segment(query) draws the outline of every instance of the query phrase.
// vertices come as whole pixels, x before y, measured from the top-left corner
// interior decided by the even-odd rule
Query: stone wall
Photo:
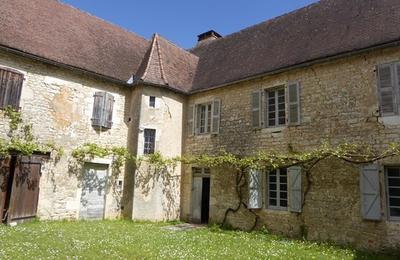
[[[259,151],[275,151],[286,152],[290,149],[303,151],[317,147],[326,140],[334,144],[346,142],[366,142],[379,150],[392,142],[400,142],[400,117],[384,118],[379,117],[377,86],[376,65],[399,60],[400,48],[388,48],[364,53],[309,66],[196,94],[189,97],[188,104],[201,103],[218,97],[222,101],[220,131],[219,135],[185,136],[185,154],[213,153],[223,150],[237,154],[246,155],[253,154]],[[308,239],[351,243],[361,247],[367,247],[371,249],[400,246],[400,222],[387,221],[383,174],[382,174],[382,189],[383,220],[378,222],[362,220],[360,213],[359,168],[339,161],[332,160],[321,163],[313,170],[313,185],[306,199],[306,204],[301,215],[284,211],[262,209],[258,213],[261,217],[258,228],[264,226],[273,232],[291,236],[306,235]],[[269,88],[286,84],[292,81],[301,81],[301,125],[258,130],[254,130],[251,125],[251,93],[256,90]],[[210,222],[221,222],[226,208],[238,205],[234,185],[234,172],[226,169],[212,169],[211,182]],[[190,167],[186,167],[183,176],[181,215],[184,220],[190,220],[191,178]],[[255,217],[244,210],[230,216],[229,221],[233,226],[247,229],[251,227]],[[400,158],[392,158],[391,163],[400,165]]]
[[[125,98],[128,91],[124,87],[79,73],[38,62],[2,51],[0,51],[0,66],[8,67],[22,71],[26,78],[23,86],[20,106],[23,118],[27,122],[33,123],[33,134],[41,141],[54,143],[65,150],[65,154],[57,164],[49,162],[44,165],[40,185],[38,216],[43,219],[74,219],[79,217],[80,197],[81,184],[80,179],[80,172],[73,172],[69,171],[71,151],[85,143],[90,142],[101,145],[126,146],[128,130],[126,108],[130,106]],[[112,129],[105,131],[96,131],[91,125],[91,120],[93,105],[93,96],[96,91],[106,91],[111,93],[115,99]],[[109,191],[106,200],[106,209],[105,216],[112,218],[119,215],[119,196],[113,190],[114,184]],[[8,121],[0,114],[0,136],[6,138]],[[116,176],[116,180],[122,180],[122,176]]]

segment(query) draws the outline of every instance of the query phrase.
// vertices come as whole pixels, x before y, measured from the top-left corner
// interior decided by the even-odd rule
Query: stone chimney
[[[198,36],[198,41],[197,46],[203,45],[210,42],[222,37],[221,35],[213,30],[209,30],[211,31],[208,31],[199,35]]]

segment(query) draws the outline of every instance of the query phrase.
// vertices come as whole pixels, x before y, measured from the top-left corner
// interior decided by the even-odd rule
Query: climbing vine
[[[39,142],[34,136],[32,130],[32,124],[28,123],[25,123],[20,112],[15,110],[10,107],[6,107],[3,111],[4,118],[8,118],[9,122],[8,127],[8,138],[0,138],[0,157],[7,156],[13,154],[31,155],[34,153],[50,153],[54,155],[56,160],[62,156],[64,152],[62,148],[58,147],[52,142]]]

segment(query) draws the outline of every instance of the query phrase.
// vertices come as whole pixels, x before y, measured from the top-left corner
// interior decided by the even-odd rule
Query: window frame
[[[376,67],[376,74],[375,72],[376,80],[377,94],[378,102],[378,106],[379,116],[381,117],[385,117],[400,116],[400,70],[398,73],[397,69],[398,70],[397,66],[400,66],[400,61],[396,60],[398,61],[394,61],[385,63],[377,64]],[[393,90],[392,88],[393,94],[392,98],[393,102],[393,112],[383,112],[382,107],[381,85],[380,76],[380,68],[385,66],[389,66],[391,73],[391,79],[393,82]]]
[[[156,151],[156,136],[157,132],[156,129],[152,128],[145,128],[143,131],[143,155],[150,155],[155,153]],[[152,131],[154,134],[153,138],[154,142],[153,143],[149,142],[146,142],[146,132],[148,131]],[[152,153],[151,150],[147,151],[146,144],[152,144],[153,146]]]
[[[267,171],[266,176],[266,204],[265,204],[267,209],[283,211],[289,211],[289,195],[288,184],[289,186],[288,179],[288,169],[286,168],[280,168],[273,171],[276,171],[276,188],[275,193],[276,191],[277,195],[275,198],[277,201],[277,205],[271,205],[270,202],[270,186],[269,188],[270,180],[270,174],[272,171]],[[286,195],[287,193],[286,199],[286,203],[287,203],[286,207],[281,206],[280,203],[280,195],[281,191],[280,186],[281,185],[280,180],[280,173],[281,169],[286,169]]]
[[[212,124],[213,114],[212,116],[213,108],[213,102],[209,101],[211,102],[200,103],[195,105],[196,107],[196,113],[195,117],[196,129],[198,123],[198,130],[197,135],[206,135],[211,134],[212,130]],[[204,106],[204,120],[201,119],[202,112],[201,110]],[[204,121],[204,126],[202,126],[202,121]],[[202,132],[201,130],[203,127],[204,131]]]
[[[288,117],[287,108],[287,89],[288,85],[287,84],[283,84],[270,88],[266,88],[263,92],[264,98],[262,99],[263,103],[263,107],[262,109],[265,114],[264,119],[264,128],[270,128],[268,129],[275,128],[284,127],[288,125],[287,122],[288,120],[287,115]],[[269,125],[269,93],[270,93],[273,92],[275,101],[274,107],[275,111],[274,110],[275,116],[275,124],[273,125]],[[279,116],[279,101],[278,103],[279,97],[278,92],[280,91],[283,90],[284,104],[284,122],[283,124],[279,124],[280,117]]]
[[[386,166],[384,167],[385,179],[385,185],[386,203],[386,208],[387,216],[388,220],[393,221],[400,221],[400,216],[391,216],[390,212],[390,208],[392,208],[394,207],[390,205],[390,199],[391,197],[389,193],[389,182],[388,169],[393,168],[398,169],[400,172],[400,166]],[[398,207],[400,210],[400,206],[394,206],[397,208]],[[399,178],[400,180],[400,177],[398,177]],[[395,178],[397,178],[396,176]],[[400,186],[399,187],[400,189]]]
[[[155,108],[156,106],[156,97],[154,96],[149,96],[149,107],[151,108]]]

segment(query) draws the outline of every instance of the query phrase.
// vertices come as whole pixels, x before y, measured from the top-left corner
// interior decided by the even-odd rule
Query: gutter
[[[190,93],[185,91],[174,88],[169,85],[166,85],[154,83],[148,82],[141,79],[138,79],[133,82],[131,86],[135,86],[142,85],[154,87],[165,89],[169,90],[178,94],[189,95]]]
[[[325,62],[333,61],[338,59],[347,57],[371,51],[387,48],[400,46],[400,39],[395,41],[387,43],[376,45],[361,49],[341,53],[320,58],[316,58],[316,59],[280,68],[270,71],[259,73],[252,76],[245,77],[232,81],[211,87],[197,90],[190,91],[188,94],[195,94],[204,92],[224,87],[244,82],[245,81],[253,80],[268,76],[279,74],[287,71],[306,67]]]

